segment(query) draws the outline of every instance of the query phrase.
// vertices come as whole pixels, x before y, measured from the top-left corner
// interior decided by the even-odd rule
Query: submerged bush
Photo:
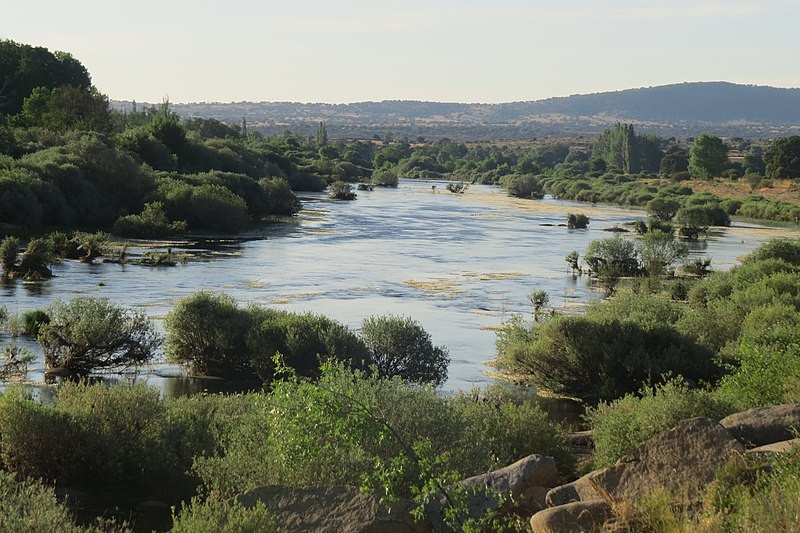
[[[386,377],[398,376],[405,380],[422,383],[429,383],[435,386],[441,385],[447,379],[447,369],[450,359],[447,349],[433,345],[430,336],[419,323],[410,318],[389,315],[368,317],[362,322],[360,336],[371,353],[371,362],[377,366],[380,375]]]
[[[257,307],[239,308],[230,296],[199,292],[180,301],[165,319],[167,354],[172,360],[186,364],[195,372],[206,375],[234,377],[260,377],[265,383],[272,380],[274,369],[274,357],[279,353],[285,363],[301,376],[315,376],[318,372],[320,360],[335,358],[347,361],[359,368],[369,362],[369,355],[366,347],[351,330],[330,318],[310,313],[300,314]]]
[[[104,369],[117,369],[142,364],[150,360],[161,342],[152,325],[143,312],[121,308],[104,299],[77,297],[66,303],[57,301],[48,308],[49,322],[40,325],[39,340],[44,352],[47,368],[64,368],[77,375],[86,375],[95,370]]]
[[[187,231],[187,225],[185,221],[170,222],[166,215],[162,202],[152,202],[145,205],[140,215],[129,215],[121,217],[115,222],[113,230],[115,234],[131,237],[146,238],[152,238],[163,237]]]

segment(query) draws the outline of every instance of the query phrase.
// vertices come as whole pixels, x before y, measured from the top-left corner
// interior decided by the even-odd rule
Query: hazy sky
[[[788,87],[800,87],[800,38],[797,27],[800,16],[800,0],[548,0],[416,0],[212,1],[0,0],[0,37],[71,52],[87,66],[97,87],[112,98],[156,102],[168,95],[172,102],[207,101],[263,101],[342,102],[395,99],[477,102],[507,102],[688,81],[724,81]]]

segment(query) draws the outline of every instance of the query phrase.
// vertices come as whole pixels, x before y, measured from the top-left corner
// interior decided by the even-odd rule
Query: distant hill
[[[286,129],[313,134],[319,121],[325,121],[331,136],[368,137],[388,132],[412,138],[419,136],[435,137],[448,136],[455,139],[516,139],[537,136],[570,136],[595,135],[610,124],[621,121],[638,124],[640,130],[667,136],[687,137],[706,132],[725,136],[770,137],[800,132],[800,90],[717,82],[697,82],[555,98],[535,101],[494,104],[473,104],[408,101],[363,102],[348,104],[269,102],[208,103],[173,104],[173,109],[183,116],[211,118],[238,123],[245,118],[250,126],[268,132],[279,132]],[[112,102],[116,108],[128,108],[131,102]]]

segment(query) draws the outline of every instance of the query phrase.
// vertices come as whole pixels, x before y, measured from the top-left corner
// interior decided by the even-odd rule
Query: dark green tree
[[[728,160],[727,156],[728,148],[719,137],[703,134],[696,138],[690,150],[689,169],[692,175],[699,178],[708,179],[719,176],[726,167]]]
[[[766,164],[766,173],[767,177],[775,179],[795,179],[800,178],[800,136],[792,136],[777,139],[766,152],[764,157]]]

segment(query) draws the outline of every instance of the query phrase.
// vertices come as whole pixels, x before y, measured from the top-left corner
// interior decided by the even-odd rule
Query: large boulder
[[[756,408],[731,415],[721,420],[720,424],[727,429],[738,439],[748,447],[754,447],[789,440],[795,437],[793,431],[794,427],[800,429],[800,404],[784,404],[773,406]]]
[[[746,453],[756,455],[766,455],[786,453],[800,446],[800,438],[768,444],[747,450]]]
[[[419,533],[432,531],[429,526],[417,522],[407,513],[411,506],[410,502],[404,501],[396,502],[390,511],[382,506],[377,495],[365,494],[356,488],[347,486],[335,486],[312,488],[298,488],[282,486],[263,486],[249,491],[235,498],[246,507],[253,507],[259,501],[264,503],[275,515],[282,529],[288,531],[310,533]]]
[[[614,516],[611,507],[605,500],[593,500],[585,502],[574,502],[547,509],[534,514],[530,520],[530,525],[534,533],[568,533],[600,530],[605,522]]]
[[[559,486],[552,489],[546,494],[545,501],[547,507],[554,507],[573,502],[597,500],[601,497],[590,480],[590,474],[588,474],[570,483]]]
[[[704,487],[714,479],[716,470],[732,457],[745,451],[743,447],[721,424],[707,418],[693,418],[680,423],[672,429],[655,436],[643,443],[610,467],[591,473],[588,478],[602,498],[610,504],[627,501],[636,501],[644,495],[657,490],[663,490],[676,495],[700,494]]]
[[[490,511],[499,511],[510,514],[516,514],[527,517],[544,507],[544,498],[549,488],[558,484],[560,478],[554,461],[551,457],[533,454],[503,468],[484,474],[471,477],[461,481],[450,490],[466,489],[466,510],[471,518],[478,518]],[[441,496],[432,500],[426,507],[426,514],[433,525],[440,531],[452,531],[444,519],[444,511],[448,504],[445,498]]]

